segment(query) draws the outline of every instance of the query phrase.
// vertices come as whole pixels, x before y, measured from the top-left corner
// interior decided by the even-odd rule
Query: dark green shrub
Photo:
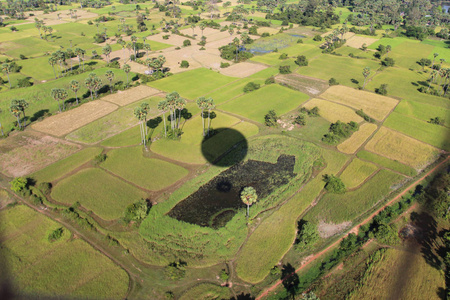
[[[265,80],[265,83],[266,85],[275,83],[275,78],[272,76],[268,78]]]
[[[314,244],[319,240],[319,235],[317,230],[317,226],[312,223],[307,221],[301,220],[299,223],[299,229],[296,241],[295,242],[295,250],[303,251],[309,249],[311,249]]]
[[[51,183],[47,182],[41,182],[40,184],[39,182],[38,189],[45,195],[49,195],[51,191],[52,185]]]
[[[276,112],[273,110],[271,110],[265,115],[264,120],[265,118],[265,125],[271,127],[276,127],[278,123],[277,124],[278,116],[277,117]]]
[[[313,39],[315,41],[322,41],[322,39],[321,35],[315,35]]]
[[[61,227],[51,232],[48,237],[49,242],[54,242],[60,239],[62,236],[64,232],[63,228]]]
[[[166,267],[164,272],[166,277],[174,281],[177,281],[185,277],[186,271],[186,263],[178,261],[170,264]]]
[[[221,68],[226,68],[230,66],[230,63],[226,62],[221,62],[220,67]]]
[[[27,58],[25,55],[21,54],[20,53],[19,58],[22,60],[26,60]]]
[[[22,88],[23,87],[29,87],[33,85],[32,82],[30,82],[28,78],[21,78],[23,79],[19,79],[17,83],[17,86]]]
[[[243,90],[245,93],[256,90],[260,88],[260,84],[254,83],[255,82],[251,82],[247,83],[244,87]]]
[[[296,64],[300,66],[308,66],[308,61],[304,55],[299,55],[295,61]]]
[[[395,64],[395,60],[393,58],[387,57],[382,61],[382,64],[387,67],[393,67]]]
[[[189,66],[189,62],[185,60],[183,60],[180,65],[181,68],[188,68]]]
[[[140,222],[141,221],[146,217],[148,213],[150,208],[147,202],[143,199],[139,201],[131,204],[127,206],[124,217],[123,219],[125,223],[128,223],[132,221]]]
[[[329,86],[339,85],[339,82],[334,78],[330,78],[328,82],[329,84]]]
[[[165,40],[168,40],[170,36],[171,35],[165,35],[161,37]]]
[[[325,189],[329,192],[339,194],[345,193],[346,189],[345,185],[340,178],[333,175],[329,175],[327,174],[323,176],[323,180],[326,182],[325,187]]]
[[[294,124],[298,124],[298,125],[302,126],[306,125],[306,120],[304,115],[302,114],[298,115],[294,120]]]
[[[191,41],[188,39],[187,39],[183,41],[183,45],[184,47],[191,46]]]
[[[378,88],[375,88],[375,92],[378,94],[383,95],[387,95],[387,84],[380,84],[382,85]]]
[[[282,53],[279,57],[279,59],[283,60],[288,58],[288,54],[286,53]]]
[[[284,65],[286,66],[280,66],[279,68],[279,72],[282,74],[289,74],[291,73],[290,66],[288,65]]]
[[[269,37],[270,35],[270,33],[266,32],[265,32],[260,36],[263,37]]]
[[[94,41],[97,43],[102,43],[106,41],[105,36],[103,34],[99,34],[97,33],[94,37]]]
[[[444,124],[444,120],[443,119],[439,117],[434,117],[436,118],[431,118],[429,122],[429,123],[438,125],[442,125]]]
[[[94,163],[97,164],[104,162],[106,160],[107,156],[107,155],[103,153],[101,154],[100,154],[94,157]]]
[[[219,275],[219,277],[222,281],[227,282],[230,276],[229,276],[228,272],[224,269],[222,269]]]
[[[297,43],[303,43],[303,39],[299,38],[297,41]]]
[[[106,63],[106,67],[120,69],[121,67],[119,61],[113,61],[107,64]]]
[[[365,113],[364,114],[363,109],[359,109],[361,110],[357,110],[356,113],[357,114],[363,118],[364,118],[364,120],[371,123],[375,123],[375,120],[369,116]]]

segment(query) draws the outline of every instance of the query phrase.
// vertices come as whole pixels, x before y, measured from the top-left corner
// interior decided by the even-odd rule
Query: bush
[[[107,64],[106,63],[106,67],[120,69],[121,67],[119,61],[113,61]]]
[[[378,88],[375,88],[375,92],[378,94],[383,95],[387,95],[387,84],[380,84],[382,85]]]
[[[168,40],[170,36],[171,35],[165,35],[161,37],[165,40]]]
[[[254,56],[253,55],[253,54],[249,52],[245,51],[240,51],[233,45],[226,45],[219,48],[220,53],[221,52],[220,56],[224,59],[232,61],[235,61],[237,56],[237,61],[240,62],[240,61],[244,61]]]
[[[301,113],[305,113],[309,115],[307,116],[314,117],[319,117],[320,115],[320,111],[318,107],[316,106],[309,110],[307,108],[303,107],[300,110]]]
[[[279,72],[282,74],[289,74],[291,73],[290,66],[288,65],[284,65],[286,66],[280,66],[279,68]]]
[[[183,60],[180,65],[181,68],[188,68],[189,66],[189,62],[185,60]]]
[[[23,79],[19,79],[17,83],[17,86],[21,88],[25,87],[29,87],[33,85],[32,84],[29,80],[28,78],[21,78]]]
[[[303,43],[303,39],[299,38],[297,41],[297,43]]]
[[[275,78],[272,76],[268,78],[265,80],[265,83],[266,85],[275,83]]]
[[[322,39],[321,35],[315,35],[313,39],[315,41],[322,41]]]
[[[224,269],[222,269],[219,275],[219,277],[222,281],[227,282],[229,278],[229,276],[228,272]]]
[[[256,90],[260,88],[260,84],[254,83],[255,82],[251,82],[247,83],[244,87],[243,90],[245,93]]]
[[[94,163],[97,164],[104,162],[106,160],[107,156],[107,155],[103,153],[101,154],[100,154],[94,157]]]
[[[27,58],[25,55],[21,54],[20,53],[19,58],[22,60],[26,60]]]
[[[331,193],[341,194],[345,192],[346,190],[345,184],[343,183],[341,179],[333,175],[329,175],[327,174],[323,176],[323,180],[326,182],[325,187],[326,190]]]
[[[263,37],[269,37],[270,35],[270,33],[266,32],[265,32],[260,36]]]
[[[94,37],[94,41],[97,43],[102,43],[106,41],[106,40],[103,34],[96,34]]]
[[[62,237],[64,231],[62,227],[60,227],[49,234],[48,238],[49,242],[54,242],[58,240]]]
[[[302,251],[307,249],[311,249],[314,244],[319,240],[319,235],[317,230],[317,226],[307,221],[301,220],[299,223],[299,229],[296,241],[295,242],[295,250],[299,250]]]
[[[221,68],[226,68],[230,66],[230,63],[226,62],[221,62],[220,67]]]
[[[180,280],[185,277],[186,269],[185,270],[186,264],[186,263],[180,261],[169,264],[166,268],[165,266],[165,276],[169,279],[176,281]]]
[[[339,82],[334,78],[330,78],[328,82],[329,84],[329,86],[339,85]]]
[[[14,192],[20,192],[28,187],[28,182],[27,178],[21,177],[16,177],[10,182],[11,188]]]
[[[183,45],[184,47],[191,46],[191,41],[188,39],[187,39],[183,41]]]
[[[132,221],[140,222],[141,221],[146,217],[148,213],[150,208],[147,202],[143,198],[139,201],[131,204],[127,206],[124,217],[123,219],[125,223],[128,223]]]
[[[308,66],[308,61],[304,55],[299,55],[295,61],[296,64],[300,66]]]
[[[306,120],[304,115],[302,114],[298,115],[294,120],[294,124],[298,124],[298,125],[302,126],[306,125]]]
[[[393,67],[395,64],[395,60],[393,58],[387,57],[382,61],[382,64],[387,67]]]
[[[356,113],[357,114],[363,118],[364,118],[364,120],[371,123],[375,123],[375,120],[369,116],[365,113],[364,114],[363,109],[359,109],[361,110],[357,110]]]
[[[336,123],[331,124],[329,129],[329,133],[324,135],[322,139],[322,141],[328,144],[336,144],[341,141],[339,140],[342,138],[347,138],[355,131],[359,129],[359,127],[358,123],[352,121],[346,124],[338,120]]]
[[[286,53],[284,53],[280,55],[279,58],[279,59],[283,60],[288,58],[288,54]]]
[[[438,125],[442,125],[444,124],[444,120],[443,119],[439,117],[434,117],[436,118],[431,118],[429,122],[429,123]]]
[[[40,184],[39,182],[38,189],[45,195],[49,195],[51,191],[52,185],[51,183],[47,182],[41,182]]]
[[[277,124],[278,117],[275,112],[274,110],[270,110],[265,116],[264,118],[265,120],[265,125],[271,127],[276,127],[278,123]]]

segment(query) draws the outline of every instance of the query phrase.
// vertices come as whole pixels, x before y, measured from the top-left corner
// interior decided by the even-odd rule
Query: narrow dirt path
[[[359,230],[359,227],[371,221],[374,216],[375,216],[385,208],[390,205],[394,202],[399,199],[412,189],[419,183],[446,163],[450,158],[448,155],[447,158],[441,162],[409,186],[405,189],[399,194],[384,205],[369,216],[364,220],[355,226],[346,234],[329,246],[321,251],[313,255],[308,257],[302,262],[300,267],[295,270],[295,274],[303,269],[308,265],[316,260],[321,256],[340,243],[345,237],[351,233],[357,234]],[[282,284],[284,280],[285,280],[294,274],[294,273],[289,275],[284,278],[279,280],[273,285],[261,293],[256,299],[257,300],[263,299],[265,297],[272,291]]]

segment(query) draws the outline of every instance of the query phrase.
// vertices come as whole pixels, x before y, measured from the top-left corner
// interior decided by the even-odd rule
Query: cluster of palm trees
[[[203,136],[209,136],[210,132],[211,118],[211,112],[214,110],[215,106],[214,100],[211,98],[199,97],[196,102],[198,107],[201,109],[201,113],[202,125],[203,133],[202,131]],[[208,123],[207,132],[205,132],[205,120],[206,110],[208,113]]]
[[[128,49],[130,57],[131,57],[132,53],[134,54],[134,59],[135,61],[138,56],[138,52],[139,50],[137,46],[138,39],[139,38],[134,35],[130,36],[131,42],[125,42],[120,36],[117,40],[117,44],[121,45],[125,56],[125,49]],[[146,41],[146,37],[143,37],[143,43],[142,47],[146,52],[147,58],[150,50],[151,52],[151,46]]]
[[[258,197],[256,191],[253,187],[245,187],[242,191],[240,195],[241,201],[245,204],[247,205],[247,219],[249,216],[249,208],[252,204],[256,203]]]
[[[344,36],[349,30],[346,24],[342,24],[344,25],[341,28],[337,28],[333,30],[331,34],[325,36],[324,38],[326,42],[325,46],[327,49],[331,47],[334,43],[340,40],[342,41],[344,40],[343,38]],[[341,36],[339,39],[339,35]]]
[[[151,68],[153,71],[157,71],[161,70],[163,66],[166,61],[166,58],[162,55],[160,55],[156,58],[147,58],[145,61],[146,66],[149,68],[149,72]]]
[[[147,103],[142,103],[142,104],[134,109],[134,116],[139,120],[139,124],[141,137],[141,141],[145,148],[147,139],[148,134],[147,123],[147,116],[149,112],[150,108],[149,104]]]
[[[165,112],[169,112],[169,118],[171,123],[170,127],[173,132],[178,131],[181,121],[181,114],[186,105],[186,100],[180,97],[179,93],[174,91],[166,95],[166,99],[158,103],[158,108],[163,114],[164,125],[164,129],[165,137],[167,137],[167,128],[165,116]]]
[[[442,87],[440,94],[445,96],[447,92],[449,84],[448,80],[450,76],[450,68],[442,68],[442,65],[445,61],[445,59],[441,58],[439,67],[437,70],[434,68],[435,64],[435,60],[439,54],[438,53],[434,53],[433,58],[431,69],[432,69],[429,79],[429,85],[427,89],[427,93],[428,92],[430,88],[432,83],[435,83]],[[442,85],[442,79],[444,79],[444,83]],[[440,76],[439,83],[437,81]]]
[[[40,19],[35,18],[35,27],[39,30],[39,34],[41,39],[45,38],[46,41],[47,39],[47,31],[50,35],[53,31],[53,28],[49,26],[45,26],[43,20],[38,20]],[[44,38],[41,32],[41,28],[44,33]]]
[[[9,75],[12,71],[12,67],[11,64],[7,63],[3,63],[1,66],[1,71],[7,75],[9,86],[11,89],[11,83]]]
[[[94,93],[96,98],[97,98],[98,94],[97,94],[99,89],[102,87],[102,80],[94,73],[90,73],[88,77],[88,78],[85,79],[85,85],[88,89],[90,92],[91,100],[94,100]]]
[[[11,102],[10,106],[10,110],[11,114],[17,118],[17,124],[19,128],[20,129],[21,129],[25,128],[26,124],[26,118],[25,111],[27,107],[28,109],[29,103],[23,99],[13,99]],[[23,115],[23,125],[20,121],[20,116]],[[2,128],[2,135],[4,135],[3,130]]]

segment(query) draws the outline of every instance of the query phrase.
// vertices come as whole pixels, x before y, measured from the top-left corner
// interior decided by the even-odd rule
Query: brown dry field
[[[357,110],[362,109],[370,116],[378,120],[382,120],[394,109],[398,102],[398,100],[373,93],[354,89],[349,87],[339,85],[337,86],[332,86],[319,97],[334,102],[350,106]]]
[[[14,134],[6,140],[0,141],[0,169],[3,174],[10,177],[15,177],[27,175],[36,171],[52,163],[68,156],[79,150],[80,146],[67,141],[36,132],[27,130],[27,131]]]
[[[108,95],[102,98],[102,101],[106,101],[111,102],[120,106],[124,106],[142,99],[161,93],[161,91],[151,87],[145,85],[141,85],[124,91],[119,91],[116,93]]]
[[[243,62],[236,64],[232,65],[228,68],[220,69],[220,73],[231,77],[239,77],[241,78],[249,76],[267,68],[267,66],[260,64],[253,63],[247,62]]]
[[[397,161],[401,162],[417,169],[422,169],[435,160],[439,154],[439,150],[429,145],[382,126],[379,131],[374,136],[366,145],[365,149]]]
[[[377,128],[377,125],[370,123],[365,123],[360,126],[359,130],[352,134],[352,136],[337,146],[337,149],[342,152],[347,154],[351,154],[355,153],[358,149],[368,138]]]
[[[328,101],[320,99],[314,98],[304,104],[304,108],[311,109],[316,106],[320,109],[320,116],[321,116],[330,122],[333,123],[339,120],[346,123],[353,121],[359,123],[363,121],[361,117],[356,114],[354,110],[345,106]]]
[[[353,35],[351,38],[347,39],[346,45],[357,49],[361,48],[364,43],[368,46],[377,41],[379,40],[375,38],[364,37]]]
[[[34,22],[34,18],[39,18],[37,19],[44,20],[45,26],[51,25],[55,25],[78,20],[89,19],[94,18],[98,16],[98,14],[86,11],[78,8],[76,14],[77,18],[71,20],[69,10],[63,10],[46,14],[42,11],[34,11],[33,14],[36,15],[27,19],[28,20]],[[58,18],[58,14],[60,14],[60,21]]]
[[[33,129],[49,134],[57,136],[63,136],[85,125],[110,113],[117,109],[119,107],[114,104],[100,100],[94,100],[96,101],[89,102],[71,110],[64,112],[58,114],[47,118],[42,121],[37,123],[32,126]]]

